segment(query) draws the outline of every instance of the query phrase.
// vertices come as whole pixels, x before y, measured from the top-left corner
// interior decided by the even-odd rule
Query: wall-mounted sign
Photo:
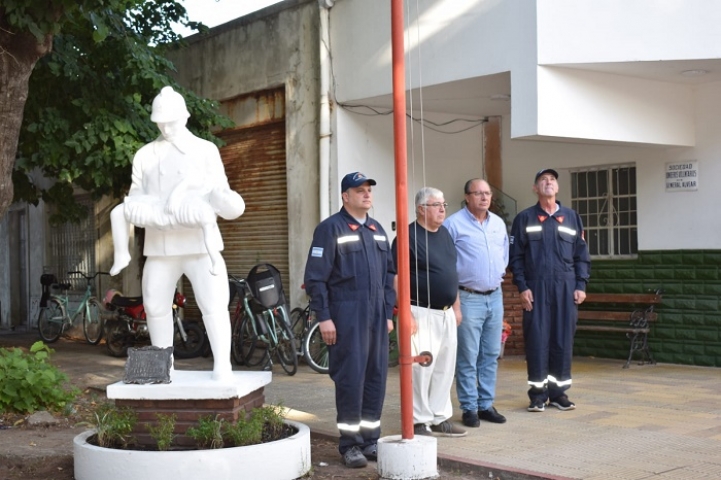
[[[665,187],[667,192],[680,191],[694,191],[698,189],[699,176],[698,173],[698,161],[687,161],[666,163],[665,178]]]

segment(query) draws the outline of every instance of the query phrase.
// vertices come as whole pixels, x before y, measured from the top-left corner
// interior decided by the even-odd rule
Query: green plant
[[[137,416],[135,412],[128,408],[117,408],[113,403],[104,403],[99,405],[94,414],[94,425],[97,435],[97,442],[98,446],[107,448],[116,447],[127,448],[130,443],[134,440],[131,434],[137,422]]]
[[[254,414],[258,410],[254,410],[252,414],[247,418],[239,418],[237,422],[233,424],[229,423],[224,424],[223,435],[232,446],[245,446],[258,444],[262,442],[264,426],[264,420],[261,415]]]
[[[276,440],[285,436],[284,433],[286,427],[284,421],[284,407],[280,404],[278,405],[267,405],[253,410],[252,415],[256,415],[261,418],[264,426],[263,433],[263,440],[264,442]]]
[[[166,415],[159,413],[155,415],[158,421],[158,426],[148,425],[147,426],[151,436],[157,443],[158,450],[163,451],[168,450],[176,436],[174,433],[176,421],[176,414]]]
[[[215,417],[209,416],[201,417],[198,422],[198,426],[189,428],[186,432],[187,436],[194,439],[200,449],[218,449],[224,446],[223,434],[225,420],[221,419],[216,415]]]
[[[68,383],[68,377],[49,362],[49,355],[55,352],[42,342],[38,341],[31,346],[29,353],[17,348],[6,349],[0,347],[0,412],[14,411],[21,413],[31,413],[39,409],[62,410],[78,396],[79,390]]]

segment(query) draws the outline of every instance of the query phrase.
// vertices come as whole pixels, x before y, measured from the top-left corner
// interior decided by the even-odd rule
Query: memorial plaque
[[[146,384],[171,383],[170,370],[172,363],[173,346],[163,348],[154,346],[147,346],[140,348],[130,348],[128,352],[128,359],[126,363],[124,383],[139,384]]]

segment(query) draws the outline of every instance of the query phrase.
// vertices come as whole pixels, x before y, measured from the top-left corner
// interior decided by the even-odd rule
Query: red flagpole
[[[412,362],[410,344],[410,269],[407,194],[407,155],[405,65],[403,0],[391,0],[392,73],[393,87],[394,153],[395,160],[397,241],[398,263],[398,329],[401,399],[401,417],[402,439],[413,439],[413,403],[412,380]]]

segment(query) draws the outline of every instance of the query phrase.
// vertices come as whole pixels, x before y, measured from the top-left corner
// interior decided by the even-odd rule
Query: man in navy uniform
[[[329,373],[335,384],[336,396],[337,424],[340,432],[339,450],[347,467],[355,468],[366,467],[368,459],[377,460],[377,441],[380,436],[380,421],[385,392],[388,363],[388,332],[393,329],[392,315],[396,296],[393,288],[394,268],[389,241],[381,225],[368,215],[372,202],[372,188],[377,183],[358,171],[344,176],[341,185],[343,208],[316,226],[305,270],[305,286],[310,298],[310,305],[320,323],[320,331],[329,351]]]
[[[523,329],[526,353],[530,403],[527,411],[544,412],[546,402],[562,410],[571,410],[576,407],[566,394],[572,383],[571,373],[572,351],[577,319],[577,306],[585,300],[585,290],[590,274],[590,258],[580,217],[574,210],[563,206],[555,199],[558,192],[558,173],[552,169],[543,169],[536,174],[533,189],[538,197],[538,203],[518,214],[514,219],[510,240],[510,267],[513,274],[513,281],[520,293],[523,316]]]

